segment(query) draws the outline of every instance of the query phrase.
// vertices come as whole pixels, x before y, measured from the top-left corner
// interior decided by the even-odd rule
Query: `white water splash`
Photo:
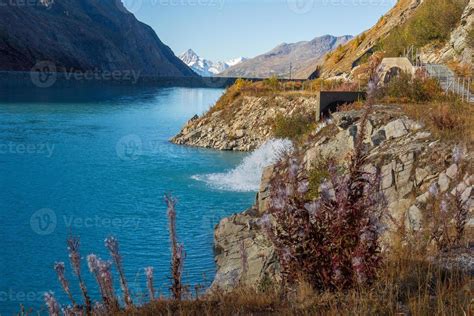
[[[244,158],[241,164],[229,171],[224,173],[216,173],[201,175],[195,175],[191,177],[193,179],[207,183],[210,187],[221,190],[230,191],[237,191],[241,192],[258,191],[262,173],[264,168],[276,162],[281,154],[281,153],[292,149],[293,147],[291,141],[286,139],[273,139],[268,141]]]

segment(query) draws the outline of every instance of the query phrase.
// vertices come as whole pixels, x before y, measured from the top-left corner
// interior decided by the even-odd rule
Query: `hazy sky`
[[[289,43],[312,39],[325,34],[342,35],[356,35],[369,28],[386,12],[395,4],[396,0],[122,0],[138,19],[153,27],[162,41],[169,46],[178,55],[190,47],[201,56],[215,61],[226,60],[239,56],[252,57],[263,53],[284,42]]]

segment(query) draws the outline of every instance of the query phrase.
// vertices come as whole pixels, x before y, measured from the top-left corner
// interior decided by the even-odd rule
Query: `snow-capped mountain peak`
[[[241,63],[247,60],[247,58],[241,57],[237,57],[239,58],[235,58],[228,61],[225,63],[230,67],[231,67]]]
[[[214,76],[233,66],[238,64],[247,59],[242,57],[241,57],[230,60],[226,62],[219,61],[215,62],[202,58],[195,52],[191,48],[186,51],[178,56],[181,60],[197,73],[202,76],[207,77]]]

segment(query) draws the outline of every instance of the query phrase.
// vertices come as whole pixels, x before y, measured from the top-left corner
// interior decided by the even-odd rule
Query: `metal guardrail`
[[[446,94],[451,93],[455,94],[461,97],[462,101],[466,101],[474,104],[474,95],[471,91],[471,87],[473,83],[472,77],[462,77],[456,76],[454,72],[450,70],[447,66],[443,65],[435,64],[426,64],[421,67],[426,70],[430,77],[437,79],[441,86],[445,91]]]

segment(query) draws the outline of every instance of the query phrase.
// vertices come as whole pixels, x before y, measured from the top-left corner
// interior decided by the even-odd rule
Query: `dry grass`
[[[415,120],[425,123],[428,129],[435,135],[446,141],[461,141],[466,143],[472,147],[474,139],[474,108],[469,104],[454,100],[455,101],[442,101],[426,103],[410,104],[402,104],[402,108],[407,115]]]
[[[460,271],[450,270],[445,270],[428,262],[426,255],[418,254],[411,249],[402,248],[397,252],[393,252],[387,259],[379,273],[377,281],[370,287],[353,289],[348,291],[320,292],[315,291],[306,283],[300,283],[293,293],[284,300],[279,293],[279,289],[268,290],[263,293],[250,288],[240,288],[230,293],[214,292],[200,299],[177,302],[163,299],[152,302],[142,307],[121,312],[125,315],[267,315],[449,315],[471,315],[474,311],[474,306],[471,300],[472,294],[471,284],[472,280],[469,275]]]

